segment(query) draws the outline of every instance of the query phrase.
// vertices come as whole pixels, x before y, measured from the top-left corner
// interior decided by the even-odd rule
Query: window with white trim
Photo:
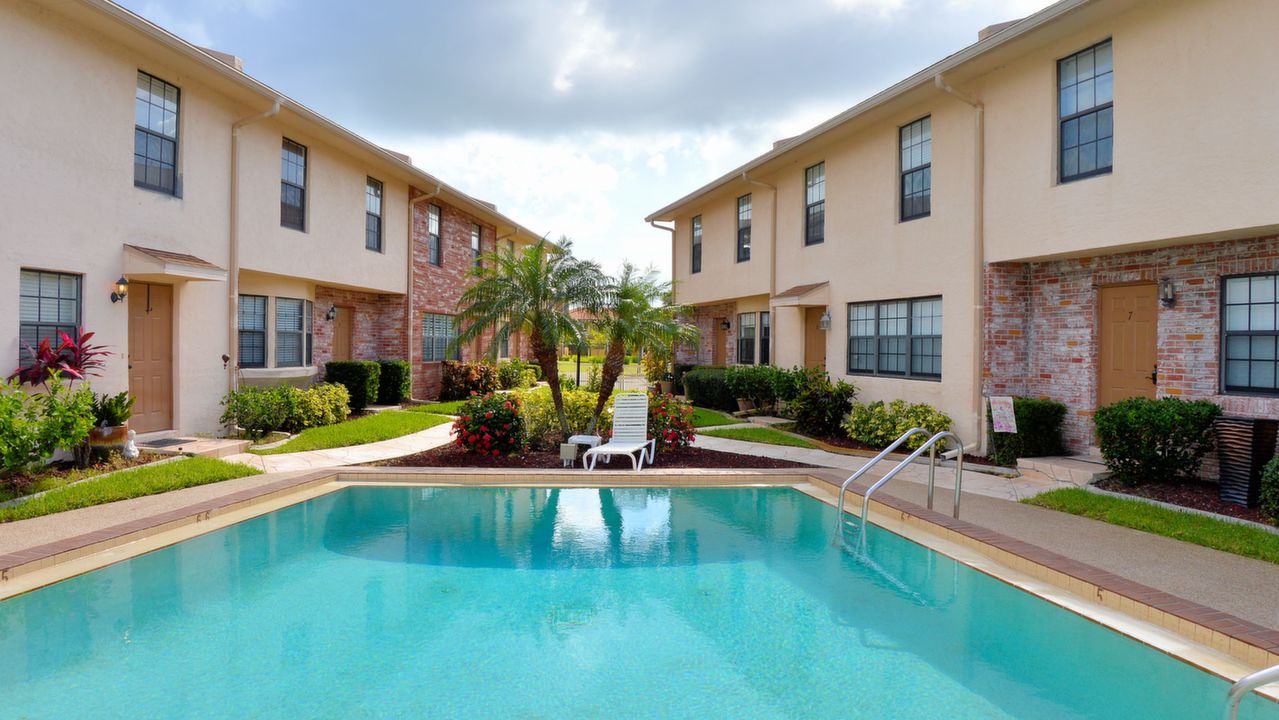
[[[138,69],[135,94],[134,186],[177,195],[178,120],[180,93],[179,88]]]
[[[749,261],[751,255],[752,194],[747,194],[737,199],[737,234],[736,257],[737,262]]]
[[[824,243],[825,174],[824,169],[824,161],[805,169],[805,245],[812,245]]]
[[[700,214],[691,218],[691,273],[700,273],[702,265],[702,219]]]
[[[240,295],[238,306],[238,365],[242,368],[265,368],[267,363],[266,343],[267,325],[267,296]]]
[[[1111,40],[1105,41],[1058,61],[1059,97],[1059,115],[1060,181],[1065,182],[1106,173],[1112,170],[1113,148],[1113,69]]]
[[[927,116],[900,128],[899,139],[901,169],[900,184],[900,220],[905,221],[929,216],[931,209],[931,158],[932,154],[931,117]]]
[[[461,346],[454,346],[451,353],[449,345],[456,343],[457,331],[456,317],[452,315],[425,313],[423,317],[422,335],[423,339],[422,362],[438,362],[449,359],[461,360]]]
[[[474,267],[478,268],[482,267],[481,254],[481,249],[482,227],[477,224],[472,224],[471,237],[471,245]]]
[[[442,266],[441,229],[441,209],[435,205],[428,205],[427,223],[428,237],[428,261],[434,266]]]
[[[281,226],[305,232],[306,198],[306,177],[307,147],[283,137],[281,153]]]
[[[23,269],[20,272],[19,297],[19,352],[20,362],[27,362],[30,358],[27,348],[36,349],[41,340],[48,339],[55,349],[59,346],[61,333],[78,338],[78,329],[81,322],[81,275]]]
[[[383,251],[382,205],[383,183],[368,176],[366,180],[366,249],[378,252]]]
[[[738,315],[737,362],[741,364],[755,364],[755,341],[756,317],[755,313],[743,313]]]
[[[1225,392],[1248,394],[1279,394],[1279,320],[1277,313],[1279,309],[1279,275],[1268,273],[1223,278],[1222,341],[1223,375],[1222,385]]]
[[[276,298],[275,309],[275,367],[296,367],[309,366],[312,361],[312,342],[311,301],[291,298]]]

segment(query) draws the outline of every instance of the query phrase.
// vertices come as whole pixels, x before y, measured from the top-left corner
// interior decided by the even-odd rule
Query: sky
[[[480,0],[123,0],[123,5],[193,43],[238,55],[251,75],[378,144],[409,155],[417,166],[467,193],[496,204],[500,211],[538,233],[572,238],[576,253],[599,261],[610,272],[625,260],[669,274],[669,234],[650,227],[642,218],[769,149],[775,140],[796,135],[972,42],[981,27],[1024,16],[1050,3],[1046,0]]]

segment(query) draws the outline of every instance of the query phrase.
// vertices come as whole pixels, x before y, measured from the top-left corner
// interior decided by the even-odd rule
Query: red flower
[[[493,451],[492,455],[496,457],[500,455],[500,451],[498,450],[493,450]]]
[[[488,410],[485,414],[485,418],[492,418],[493,414],[493,412]]]

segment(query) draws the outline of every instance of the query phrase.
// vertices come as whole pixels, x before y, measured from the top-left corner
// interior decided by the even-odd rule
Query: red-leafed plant
[[[662,395],[650,392],[649,405],[649,435],[655,439],[658,451],[666,451],[690,446],[695,438],[695,432],[692,420],[693,408],[691,404],[677,399],[670,394]]]
[[[17,368],[7,379],[16,379],[25,384],[47,386],[55,374],[69,380],[83,380],[88,376],[99,376],[105,357],[111,354],[103,346],[90,343],[95,333],[83,331],[80,327],[75,337],[60,331],[60,344],[55,348],[47,337],[42,339],[36,347],[26,346],[27,353],[30,357],[29,364]]]
[[[519,398],[513,394],[490,393],[485,395],[473,394],[471,398],[460,406],[458,419],[453,424],[454,443],[466,451],[492,456],[514,453],[523,450],[527,443]]]

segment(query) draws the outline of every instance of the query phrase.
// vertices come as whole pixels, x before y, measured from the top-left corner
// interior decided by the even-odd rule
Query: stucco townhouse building
[[[100,391],[128,390],[138,398],[131,426],[139,432],[217,432],[221,396],[239,384],[309,383],[330,359],[402,358],[412,361],[414,397],[435,397],[459,297],[482,253],[514,249],[536,240],[536,235],[488,205],[419,169],[406,157],[378,146],[247,75],[239,58],[194,46],[107,0],[0,0],[0,211],[5,219],[0,228],[0,316],[6,324],[0,352],[16,366],[25,345],[82,326],[115,353],[94,385]],[[525,343],[515,336],[502,345],[502,354],[519,356]],[[488,349],[479,343],[452,354],[471,358]]]
[[[1213,399],[1230,415],[1263,416],[1279,413],[1277,282],[1279,275],[1279,136],[1273,132],[1279,99],[1274,80],[1279,61],[1279,4],[1257,0],[1062,0],[1027,18],[984,29],[978,41],[651,214],[648,221],[671,231],[678,300],[694,306],[702,345],[681,350],[679,361],[704,364],[757,363],[819,365],[859,386],[861,399],[928,402],[951,414],[965,443],[983,440],[985,396],[1010,394],[1060,399],[1069,407],[1065,438],[1076,452],[1092,444],[1091,415],[1097,407],[1132,395]]]

